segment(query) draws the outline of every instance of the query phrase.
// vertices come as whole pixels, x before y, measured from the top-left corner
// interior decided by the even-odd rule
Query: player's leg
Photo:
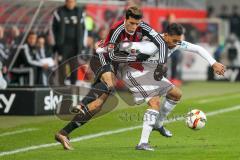
[[[101,107],[106,100],[113,89],[115,84],[115,74],[114,76],[113,72],[104,72],[101,76],[101,81],[99,82],[95,85],[94,86],[80,103],[79,107],[80,111],[78,114],[77,118],[74,119],[75,123],[79,123],[78,126],[81,126],[91,119],[95,114],[101,110]],[[79,114],[81,115],[83,116],[79,116]]]
[[[165,78],[160,82],[153,79],[152,72],[143,72],[132,69],[131,70],[130,68],[125,77],[127,77],[127,78],[123,80],[128,84],[128,86],[135,94],[136,96],[136,92],[139,91],[140,95],[141,96],[135,97],[135,99],[139,99],[144,98],[148,103],[149,107],[146,111],[144,115],[143,123],[143,127],[140,141],[138,145],[137,144],[136,149],[143,150],[153,150],[149,144],[148,145],[148,140],[151,133],[153,129],[154,129],[160,132],[163,136],[170,137],[172,136],[171,132],[166,129],[162,126],[158,128],[155,128],[156,121],[159,116],[160,101],[160,97],[158,96],[164,95],[174,86]],[[151,71],[152,68],[155,68],[150,65],[145,65],[143,66],[146,71]],[[145,77],[150,77],[148,78]]]
[[[55,139],[61,143],[66,150],[71,150],[72,148],[69,141],[70,139],[68,136],[71,132],[88,122],[94,115],[100,111],[102,106],[106,100],[108,96],[108,94],[103,94],[97,99],[88,105],[88,107],[84,107],[80,113],[75,115],[73,119],[63,128],[55,135]]]
[[[79,104],[77,104],[73,105],[71,109],[70,108],[71,112],[76,114],[80,112],[82,107],[86,107],[87,105],[95,100],[103,94],[109,94],[112,92],[115,85],[115,76],[112,65],[111,64],[107,64],[102,66],[102,64],[99,57],[93,57],[90,62],[90,66],[95,75],[95,82],[92,86],[90,91],[89,92],[82,100]]]
[[[160,101],[159,96],[155,96],[157,97],[152,97],[148,102],[149,107],[144,114],[143,124],[141,136],[139,143],[136,147],[136,149],[141,150],[154,150],[149,144],[149,137],[153,129],[156,122],[157,118],[159,114]]]
[[[179,101],[180,101],[182,94],[181,90],[176,87],[173,87],[172,89],[168,91],[166,96],[163,100],[162,107],[161,105],[159,116],[156,123],[155,127],[157,128],[161,128],[163,125],[163,123],[166,118],[172,111],[176,106]]]
[[[92,88],[88,94],[81,102],[78,107],[79,108],[74,108],[78,110],[76,115],[71,122],[66,125],[60,132],[65,134],[63,135],[68,135],[74,130],[79,127],[83,125],[91,119],[101,108],[100,108],[104,102],[105,102],[109,95],[109,90],[107,90]],[[111,74],[107,74],[110,72],[105,72],[100,78],[106,81],[108,80],[111,81],[109,84],[114,84],[114,82],[112,81],[112,77],[106,77],[109,76],[114,76]],[[94,86],[102,86],[100,85],[106,82],[102,82],[100,83],[96,83],[98,84]],[[105,88],[108,88],[106,85]],[[97,96],[94,95],[97,94]]]
[[[153,79],[148,79],[145,77],[153,77],[151,72],[143,72],[133,68],[128,68],[128,71],[124,74],[123,79],[130,90],[133,93],[134,97],[136,103],[139,104],[145,99],[149,96],[149,94],[155,92],[153,91],[157,86],[152,86],[152,81],[156,81],[152,78]],[[148,141],[149,137],[156,122],[159,112],[160,101],[159,98],[158,93],[155,94],[158,96],[152,96],[152,98],[149,98],[147,102],[148,102],[149,108],[145,111],[144,115],[142,131],[141,136],[139,143],[136,147],[136,149],[141,150],[155,150],[149,145]],[[153,90],[150,89],[153,88]]]
[[[62,129],[56,134],[55,138],[59,141],[61,142],[65,149],[71,149],[68,138],[67,138],[70,133],[81,126],[82,126],[88,122],[96,113],[100,111],[102,105],[106,100],[109,95],[113,89],[115,84],[115,76],[112,69],[111,64],[99,67],[100,65],[99,60],[94,63],[92,63],[91,67],[95,74],[97,78],[97,83],[95,83],[89,92],[85,97],[80,103],[80,104],[71,108],[72,112],[73,112],[77,113],[71,122],[70,122]]]

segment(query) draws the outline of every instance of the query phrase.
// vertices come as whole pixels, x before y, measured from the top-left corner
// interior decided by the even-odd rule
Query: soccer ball
[[[186,123],[189,128],[197,130],[203,128],[205,126],[207,119],[205,113],[203,111],[196,109],[193,110],[187,113],[186,119]]]

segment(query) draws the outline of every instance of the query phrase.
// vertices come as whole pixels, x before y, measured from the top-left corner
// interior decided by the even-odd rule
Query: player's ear
[[[167,37],[168,35],[169,34],[165,32],[164,34],[163,32],[164,37]]]
[[[165,41],[166,40],[170,37],[169,36],[168,33],[163,33]]]

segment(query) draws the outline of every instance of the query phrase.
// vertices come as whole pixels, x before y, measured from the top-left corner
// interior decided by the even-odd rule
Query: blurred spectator
[[[9,44],[11,49],[16,49],[20,43],[22,38],[20,34],[20,31],[17,26],[12,26],[10,32],[10,34],[8,38],[9,38],[8,40],[8,44]]]
[[[162,32],[166,32],[166,30],[169,24],[174,23],[176,21],[176,17],[175,14],[171,13],[168,15],[167,14],[166,20],[162,22]]]
[[[107,26],[111,26],[113,24],[117,17],[117,15],[116,11],[113,11],[109,9],[106,9],[104,12],[104,21],[106,25]]]
[[[240,26],[240,17],[238,13],[238,6],[236,5],[235,4],[232,8],[232,13],[230,17],[230,29],[231,33],[237,34],[235,35],[239,38],[237,39],[240,39],[240,28],[239,30]]]
[[[240,67],[240,42],[237,37],[233,34],[227,39],[224,50],[224,52],[226,55],[228,61],[228,65],[231,67]]]
[[[129,7],[130,6],[136,6],[141,7],[142,3],[142,1],[140,0],[128,0],[126,5]]]
[[[87,34],[86,33],[84,35],[86,36],[87,35],[87,40],[83,42],[85,43],[84,46],[83,54],[90,55],[93,53],[94,45],[94,33],[95,23],[93,18],[88,14],[87,13],[87,12],[83,12],[86,13],[85,20],[85,23]],[[85,11],[86,8],[84,6],[84,11]]]
[[[2,43],[4,40],[4,31],[5,31],[3,27],[1,25],[0,27],[0,42]]]
[[[14,66],[16,68],[18,68],[24,70],[27,68],[32,70],[29,73],[28,77],[27,77],[24,75],[19,74],[21,75],[15,80],[17,81],[21,80],[23,77],[23,82],[20,83],[26,84],[43,85],[42,77],[42,73],[44,69],[45,70],[49,68],[49,64],[47,62],[43,62],[40,60],[41,58],[38,52],[37,43],[37,34],[34,32],[30,32],[27,37],[26,43],[22,46],[21,45],[21,50],[18,57],[17,56],[17,61]],[[29,78],[32,77],[34,78]]]
[[[228,11],[228,7],[226,5],[222,5],[220,9],[221,11],[221,12],[218,17],[224,20],[228,20],[229,18]]]
[[[41,58],[51,57],[53,53],[52,52],[51,46],[50,48],[47,44],[47,43],[45,35],[39,35],[37,39],[37,46],[38,52]]]
[[[54,62],[51,56],[52,56],[52,52],[51,51],[46,45],[46,41],[45,36],[41,35],[39,37],[38,35],[37,42],[37,49],[38,53],[36,55],[36,59],[42,63],[44,62],[49,64],[47,65],[43,65],[41,70],[39,70],[40,73],[38,74],[41,74],[40,78],[41,78],[39,83],[45,86],[49,85],[48,84],[48,78],[47,80],[49,73],[49,72],[52,66],[53,68],[55,64],[52,62]]]
[[[76,6],[76,0],[65,0],[65,5],[57,8],[55,12],[54,10],[53,17],[54,15],[53,24],[53,31],[55,42],[55,48],[59,56],[58,57],[59,63],[63,63],[63,65],[58,65],[60,66],[58,70],[59,75],[59,85],[63,85],[66,78],[70,75],[70,78],[71,84],[75,84],[77,79],[77,72],[76,70],[78,66],[78,59],[76,58],[70,60],[72,61],[66,62],[66,60],[68,60],[72,57],[82,54],[83,46],[86,37],[85,33],[85,25],[84,14],[83,9],[80,8]]]
[[[98,46],[98,41],[105,40],[106,37],[109,31],[109,29],[103,26],[103,27],[100,28],[96,37],[97,44],[96,42],[95,44],[95,48],[99,47]]]
[[[9,51],[6,45],[4,38],[4,34],[5,30],[4,27],[0,26],[0,62],[2,63],[6,62],[5,61],[8,57]]]
[[[8,58],[7,51],[4,41],[4,29],[1,25],[0,28],[0,89],[5,89],[7,87],[7,83],[4,78],[2,72],[4,61]]]
[[[210,18],[214,17],[214,7],[212,6],[208,6],[207,9],[207,17]]]

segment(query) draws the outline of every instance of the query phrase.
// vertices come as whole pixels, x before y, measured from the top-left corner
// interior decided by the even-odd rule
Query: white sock
[[[155,110],[151,109],[147,109],[144,115],[143,124],[142,132],[141,137],[139,144],[144,143],[148,143],[148,141],[149,137],[154,125],[155,125],[157,117],[158,117],[159,112]]]
[[[157,118],[157,120],[155,126],[157,128],[159,128],[163,126],[163,123],[166,118],[175,107],[178,102],[178,101],[171,100],[166,98],[164,98],[163,102],[160,108],[159,114]]]

